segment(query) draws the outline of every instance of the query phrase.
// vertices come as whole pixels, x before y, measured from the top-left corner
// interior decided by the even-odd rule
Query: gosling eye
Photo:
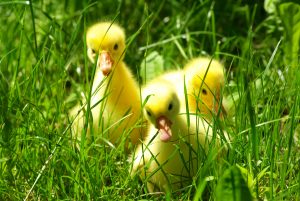
[[[168,107],[168,110],[171,111],[173,107],[173,104],[171,102]]]
[[[93,54],[95,54],[97,52],[93,49],[91,49]]]
[[[202,94],[207,95],[207,93],[206,89],[202,89]]]
[[[150,117],[152,116],[150,111],[148,110],[146,110],[147,115]]]
[[[113,48],[114,50],[118,50],[118,44],[116,43]]]

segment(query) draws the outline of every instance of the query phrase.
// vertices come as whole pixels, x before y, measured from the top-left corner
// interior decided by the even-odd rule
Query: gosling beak
[[[168,142],[171,139],[172,135],[171,127],[172,123],[169,119],[163,116],[162,116],[158,118],[156,122],[158,130],[159,130],[160,134],[160,140],[164,142]]]
[[[113,61],[111,57],[108,52],[101,52],[99,55],[97,63],[97,67],[100,68],[104,76],[110,75],[108,74],[111,72],[113,64]]]

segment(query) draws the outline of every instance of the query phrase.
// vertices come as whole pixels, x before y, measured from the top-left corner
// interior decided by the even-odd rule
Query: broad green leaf
[[[154,78],[160,75],[164,72],[164,60],[163,58],[158,52],[154,51],[155,52],[151,52],[146,58],[145,57],[141,64],[140,73],[141,79],[142,77],[143,84],[145,84]]]
[[[278,6],[280,17],[284,26],[285,30],[284,34],[285,40],[284,38],[285,46],[285,63],[289,66],[295,67],[298,66],[298,58],[300,42],[300,6],[299,4],[288,2],[290,3],[283,3]]]
[[[235,166],[233,166],[226,170],[218,183],[216,190],[216,200],[219,201],[225,201],[223,200],[230,201],[251,201],[253,200],[246,182],[245,181],[241,173],[239,168]]]
[[[264,9],[267,11],[265,12],[272,13],[276,12],[276,3],[279,3],[280,0],[265,0],[264,3]]]
[[[265,9],[267,13],[272,14],[277,12],[276,9],[277,5],[290,2],[291,3],[300,4],[300,1],[298,0],[265,0],[264,3],[264,9]]]

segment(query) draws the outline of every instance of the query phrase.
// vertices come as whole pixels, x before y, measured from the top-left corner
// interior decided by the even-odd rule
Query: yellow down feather
[[[125,50],[125,34],[123,29],[115,23],[107,22],[100,22],[90,27],[87,31],[86,37],[87,51],[88,56],[92,63],[96,63],[96,68],[93,83],[90,103],[91,115],[89,119],[88,132],[88,138],[92,129],[96,138],[104,139],[108,140],[115,145],[118,145],[122,140],[127,139],[125,145],[127,150],[130,141],[134,145],[138,144],[143,133],[143,128],[138,127],[137,123],[141,114],[141,102],[139,88],[131,72],[123,61]],[[70,113],[74,118],[78,112],[81,112],[75,120],[72,127],[73,132],[80,138],[86,121],[85,115],[86,105],[83,110],[79,111],[80,106],[76,106]]]

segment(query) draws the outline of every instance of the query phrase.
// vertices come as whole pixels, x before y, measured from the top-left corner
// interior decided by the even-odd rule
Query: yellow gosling
[[[143,133],[143,128],[135,127],[141,114],[141,104],[139,88],[131,72],[123,61],[125,50],[125,34],[123,29],[115,23],[107,22],[102,22],[94,25],[89,28],[86,35],[87,52],[88,56],[92,63],[96,63],[96,68],[93,82],[90,106],[92,109],[90,122],[92,118],[92,125],[89,121],[88,131],[88,135],[93,128],[95,136],[106,139],[115,145],[119,144],[124,137],[123,134],[128,134],[129,137],[125,145],[127,149],[130,141],[134,145],[139,143]],[[85,112],[81,111],[78,117],[74,122],[72,127],[73,131],[77,134],[79,139],[85,124]],[[71,114],[73,117],[78,113],[79,105],[72,110]],[[87,110],[86,106],[83,110]]]
[[[134,153],[128,161],[133,162],[131,173],[132,177],[137,174],[147,182],[147,187],[150,192],[162,191],[164,192],[177,190],[182,187],[191,184],[191,178],[197,173],[200,156],[204,156],[204,152],[208,150],[208,146],[212,136],[212,130],[209,126],[203,119],[199,119],[194,115],[190,115],[191,125],[188,126],[186,113],[180,113],[185,111],[185,107],[181,103],[176,87],[173,83],[168,81],[168,78],[179,75],[175,72],[167,75],[165,80],[164,76],[151,82],[143,88],[142,95],[144,101],[146,101],[143,110],[145,116],[149,123],[148,131],[145,139],[141,145],[140,144]]]

